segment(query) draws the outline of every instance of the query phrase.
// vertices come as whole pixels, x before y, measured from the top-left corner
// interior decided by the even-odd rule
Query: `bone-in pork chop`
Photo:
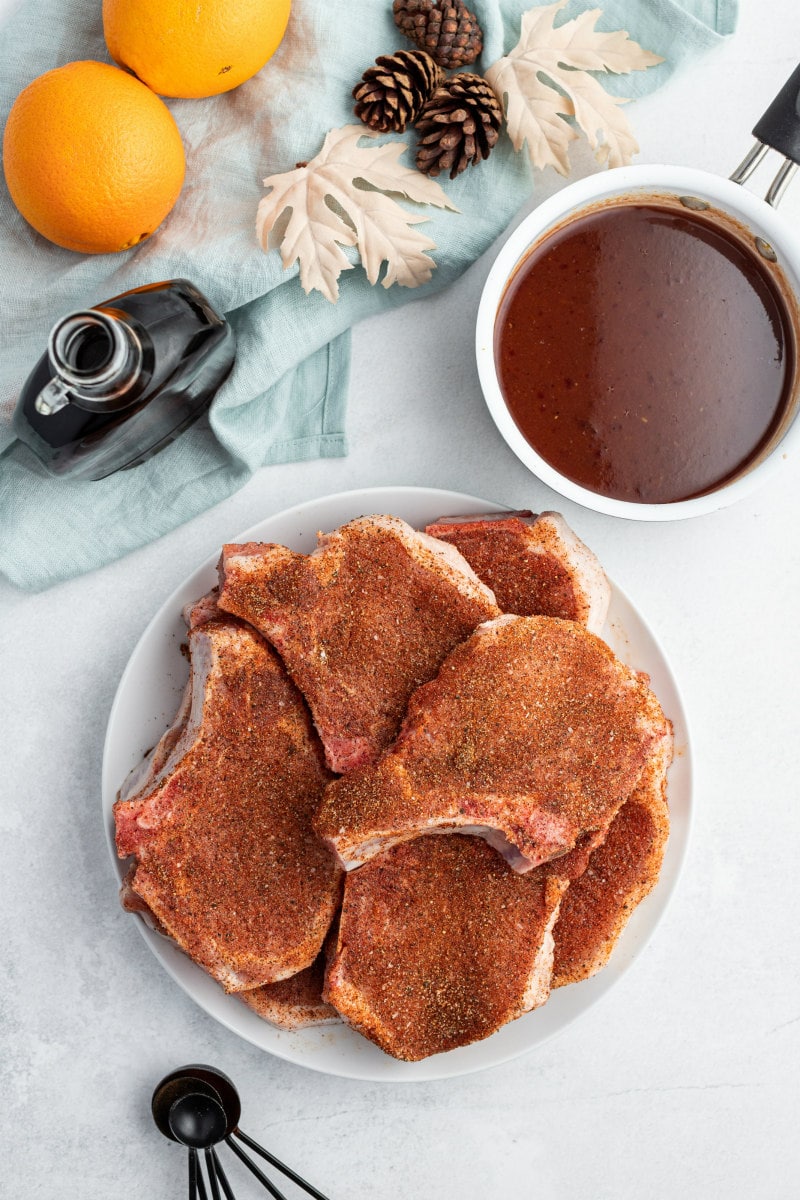
[[[453,547],[414,531],[397,517],[375,516],[357,519],[320,539],[318,550],[308,557],[278,545],[253,543],[223,547],[219,607],[248,621],[274,644],[309,704],[331,768],[340,773],[374,760],[393,740],[401,724],[410,694],[433,677],[447,654],[482,622],[500,613],[492,594]]]
[[[536,516],[528,510],[516,512],[444,518],[427,527],[426,532],[455,546],[483,581],[493,590],[498,604],[504,612],[525,616],[543,615],[578,621],[598,635],[604,626],[610,601],[610,584],[597,558],[574,533],[560,514],[547,511]]]
[[[669,831],[669,816],[666,798],[666,774],[672,755],[672,741],[666,738],[647,764],[633,793],[616,815],[602,844],[591,853],[585,870],[572,880],[562,903],[558,920],[554,929],[555,947],[553,986],[558,987],[587,978],[605,966],[618,938],[636,906],[652,889],[658,879]]]
[[[413,1061],[485,1038],[509,1021],[545,1002],[549,994],[553,952],[552,929],[564,884],[537,871],[523,877],[513,872],[497,852],[480,838],[457,836],[428,836],[389,849],[347,877],[336,951],[327,972],[324,996],[353,1027],[396,1058]]]
[[[284,980],[239,993],[239,998],[259,1016],[275,1026],[286,1029],[296,1029],[339,1022],[341,1018],[335,1009],[322,999],[326,961],[324,948],[310,967]]]
[[[657,743],[670,736],[670,727],[645,678],[618,661],[606,644],[578,624],[546,617],[525,618],[506,615],[485,624],[446,658],[437,677],[413,694],[398,740],[376,765],[360,769],[329,784],[313,824],[346,866],[357,866],[388,846],[436,829],[481,833],[502,849],[515,869],[526,870],[572,849],[585,835],[605,829],[630,793]]]
[[[191,694],[180,725],[173,727],[168,754],[157,750],[157,770],[144,773],[144,784],[114,805],[119,856],[135,855],[135,870],[127,885],[152,913],[159,926],[230,992],[280,980],[309,966],[318,953],[337,907],[341,884],[339,867],[311,829],[311,817],[329,777],[305,704],[274,651],[256,632],[238,621],[211,619],[190,629]]]

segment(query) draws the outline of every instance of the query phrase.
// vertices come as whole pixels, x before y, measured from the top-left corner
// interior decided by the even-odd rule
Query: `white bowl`
[[[636,520],[669,521],[709,513],[729,505],[756,490],[782,463],[800,453],[800,423],[796,419],[798,407],[798,363],[795,367],[795,394],[780,438],[741,475],[703,496],[671,503],[638,503],[610,498],[576,484],[543,459],[521,433],[509,411],[500,388],[494,356],[494,331],[497,312],[508,282],[521,261],[548,232],[602,200],[635,196],[652,201],[663,195],[698,197],[739,223],[773,247],[794,301],[790,306],[797,350],[800,285],[800,242],[774,209],[742,186],[699,170],[672,166],[634,166],[607,171],[576,182],[542,203],[520,224],[501,248],[484,287],[477,317],[476,348],[479,376],[486,403],[499,431],[515,454],[536,476],[560,494],[595,511]]]

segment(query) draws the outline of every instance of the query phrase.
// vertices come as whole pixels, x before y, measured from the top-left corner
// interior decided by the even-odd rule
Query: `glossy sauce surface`
[[[790,403],[794,370],[794,345],[789,311],[766,262],[742,239],[713,216],[666,204],[627,203],[593,209],[543,239],[520,265],[505,291],[495,325],[495,358],[502,395],[521,433],[542,457],[565,476],[588,489],[616,499],[648,503],[679,501],[712,491],[756,459],[773,434]]]

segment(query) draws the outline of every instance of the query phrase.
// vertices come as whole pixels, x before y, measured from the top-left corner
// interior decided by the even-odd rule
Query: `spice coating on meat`
[[[672,755],[672,739],[666,739],[648,763],[631,797],[622,807],[611,824],[603,844],[593,851],[585,871],[571,883],[562,903],[559,918],[554,930],[555,956],[553,986],[558,987],[588,978],[604,966],[634,909],[653,888],[659,876],[669,831],[669,814],[666,799],[666,774]]]
[[[210,620],[190,631],[191,699],[180,737],[165,767],[151,776],[153,785],[114,805],[119,857],[136,856],[135,871],[128,884],[171,938],[230,992],[255,987],[299,972],[314,960],[332,920],[340,895],[340,869],[311,829],[311,817],[329,777],[305,705],[275,653],[255,632],[235,620]]]
[[[309,557],[272,544],[223,547],[219,607],[249,622],[274,644],[309,704],[331,768],[341,773],[375,760],[397,735],[410,693],[433,677],[449,651],[471,634],[478,624],[499,614],[493,595],[452,547],[421,534],[396,517],[378,516],[359,518],[321,539],[317,551]]]
[[[553,947],[551,931],[564,885],[539,873],[522,876],[513,872],[499,855],[479,837],[425,836],[387,851],[347,877],[336,951],[326,976],[325,997],[351,1025],[394,1057],[413,1061],[485,1038],[506,1023],[544,1002],[549,995]]]
[[[517,512],[465,517],[443,518],[426,528],[426,532],[455,546],[479,576],[494,592],[498,604],[504,612],[525,616],[542,615],[577,621],[599,635],[605,623],[611,596],[610,584],[597,558],[574,533],[560,514],[547,511],[535,517],[528,509]]]
[[[414,692],[397,743],[375,764],[330,783],[313,824],[348,867],[366,861],[381,848],[436,829],[495,830],[525,857],[516,869],[527,869],[571,850],[585,834],[604,829],[631,792],[655,746],[669,735],[669,726],[645,679],[617,660],[606,644],[576,623],[545,617],[504,616],[485,624],[448,656],[435,680]]]
[[[326,961],[324,948],[310,967],[284,980],[239,993],[239,998],[261,1018],[278,1027],[286,1029],[296,1029],[325,1024],[338,1023],[341,1019],[336,1010],[322,999]]]

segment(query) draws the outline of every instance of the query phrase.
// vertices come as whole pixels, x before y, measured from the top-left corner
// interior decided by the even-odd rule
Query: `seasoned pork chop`
[[[314,961],[334,915],[340,894],[340,872],[330,852],[317,841],[310,821],[329,776],[304,703],[273,650],[252,629],[228,618],[208,620],[189,631],[191,666],[190,701],[168,754],[159,753],[157,767],[141,787],[114,806],[119,856],[135,855],[135,870],[126,889],[141,899],[164,931],[230,992],[255,987],[299,972]]]
[[[322,999],[326,961],[324,948],[310,967],[284,980],[239,993],[239,998],[259,1016],[275,1026],[290,1030],[325,1024],[338,1023],[341,1019],[337,1011]]]
[[[336,951],[327,973],[324,996],[353,1027],[396,1058],[413,1061],[485,1038],[506,1023],[544,1002],[549,995],[553,950],[552,930],[564,884],[539,872],[520,877],[480,838],[456,836],[421,837],[386,851],[347,877]]]
[[[599,635],[606,620],[610,599],[610,584],[597,558],[574,533],[560,514],[548,511],[535,516],[528,509],[517,512],[443,518],[428,527],[426,532],[455,546],[479,576],[494,592],[498,604],[504,612],[526,616],[543,615],[578,621]]]
[[[592,852],[585,870],[572,881],[562,903],[554,934],[555,942],[554,987],[576,982],[589,977],[605,966],[617,940],[636,906],[651,891],[659,876],[669,831],[669,814],[666,799],[666,774],[672,755],[672,738],[666,738],[648,762],[634,792],[615,817],[602,844]]]
[[[397,517],[375,516],[355,520],[319,540],[319,548],[310,556],[295,553],[282,546],[256,543],[223,547],[219,607],[248,621],[274,644],[307,700],[325,747],[328,765],[338,773],[375,760],[393,740],[401,724],[409,696],[421,684],[431,679],[450,650],[471,634],[478,624],[499,614],[492,594],[453,547],[414,531]]]
[[[651,753],[669,734],[669,726],[645,679],[618,661],[606,644],[578,624],[546,617],[526,618],[507,615],[485,624],[446,658],[436,679],[413,693],[399,738],[376,765],[365,767],[329,784],[313,824],[347,867],[357,866],[384,848],[428,831],[481,832],[506,853],[515,869],[526,870],[570,850],[588,834],[604,830],[633,789]]]

